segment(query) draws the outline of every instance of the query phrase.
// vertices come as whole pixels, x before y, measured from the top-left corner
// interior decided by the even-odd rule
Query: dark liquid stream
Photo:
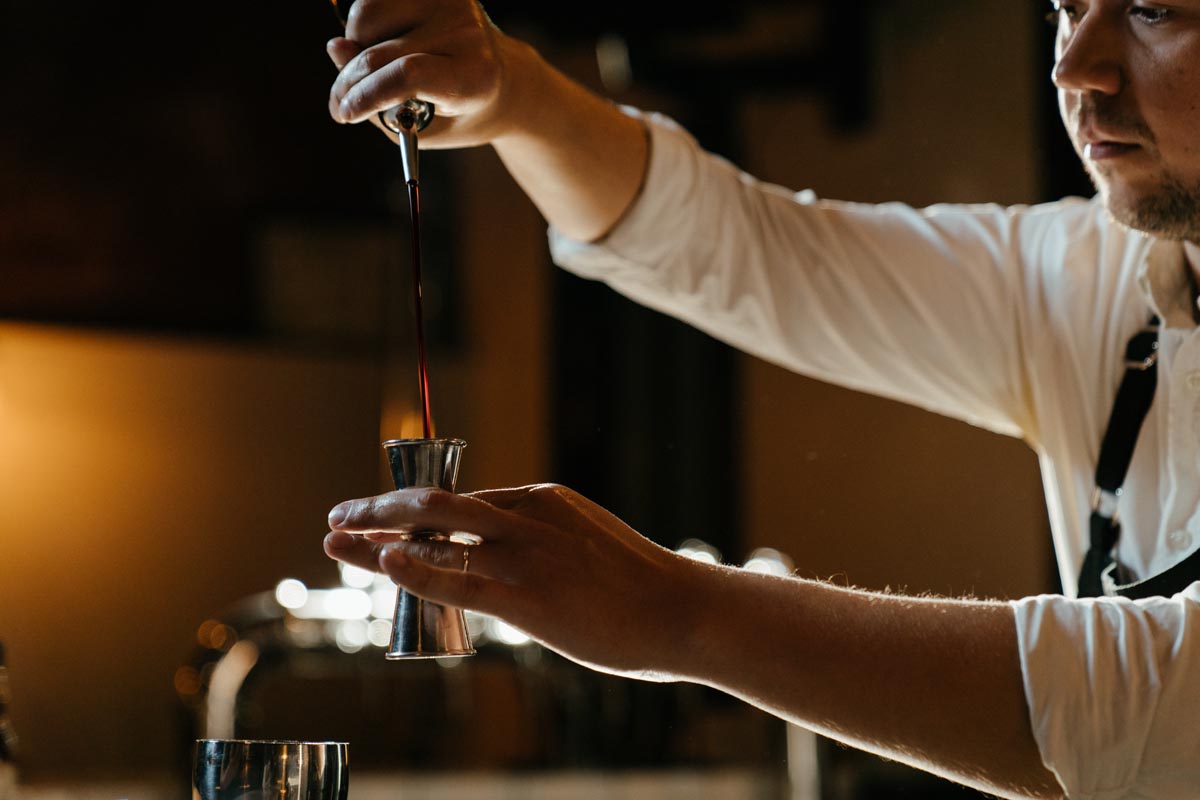
[[[432,422],[429,392],[428,367],[424,331],[421,274],[420,229],[420,197],[419,184],[414,179],[407,182],[411,224],[411,241],[414,311],[417,339],[420,399],[423,415],[423,423],[424,439],[433,438],[434,432]]]

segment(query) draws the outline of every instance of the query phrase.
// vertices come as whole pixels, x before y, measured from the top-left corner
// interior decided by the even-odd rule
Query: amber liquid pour
[[[420,402],[422,409],[424,438],[429,439],[434,437],[429,390],[428,367],[424,330],[421,272],[420,227],[420,193],[418,181],[410,180],[407,184],[411,225],[411,260],[413,284],[414,312],[417,340]]]

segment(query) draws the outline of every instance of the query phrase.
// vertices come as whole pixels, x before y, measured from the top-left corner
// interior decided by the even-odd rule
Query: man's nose
[[[1053,81],[1060,90],[1087,92],[1093,91],[1112,96],[1120,92],[1125,81],[1124,70],[1122,29],[1114,14],[1093,10],[1076,22],[1072,31],[1060,34],[1057,50],[1058,55],[1053,71]]]

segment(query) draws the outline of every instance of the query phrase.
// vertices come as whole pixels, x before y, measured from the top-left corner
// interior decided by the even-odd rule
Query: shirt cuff
[[[1032,731],[1046,767],[1054,773],[1068,797],[1104,800],[1131,797],[1188,797],[1197,781],[1195,749],[1200,746],[1193,710],[1200,677],[1200,650],[1194,628],[1200,621],[1200,584],[1175,597],[1134,601],[1123,598],[1069,599],[1052,594],[1013,602],[1021,666]]]

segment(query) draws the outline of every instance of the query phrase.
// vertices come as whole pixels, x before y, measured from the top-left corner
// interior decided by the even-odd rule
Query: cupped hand
[[[406,589],[427,600],[498,616],[552,649],[587,666],[612,673],[658,680],[677,677],[673,661],[690,626],[688,619],[705,567],[650,542],[609,512],[567,488],[552,484],[458,495],[435,489],[405,489],[376,497],[345,502],[331,510],[325,548],[331,558],[385,573]],[[403,536],[426,530],[474,535],[482,543],[471,548],[468,570],[463,571],[463,545],[446,542],[404,541]]]
[[[499,31],[475,0],[357,0],[350,10],[345,37],[330,40],[326,50],[340,72],[330,91],[329,110],[335,121],[353,123],[374,119],[377,114],[415,96],[435,104],[435,119],[422,134],[422,145],[437,147],[463,147],[486,143],[503,133],[503,120],[515,118],[516,112],[504,103],[513,63],[530,49]]]

